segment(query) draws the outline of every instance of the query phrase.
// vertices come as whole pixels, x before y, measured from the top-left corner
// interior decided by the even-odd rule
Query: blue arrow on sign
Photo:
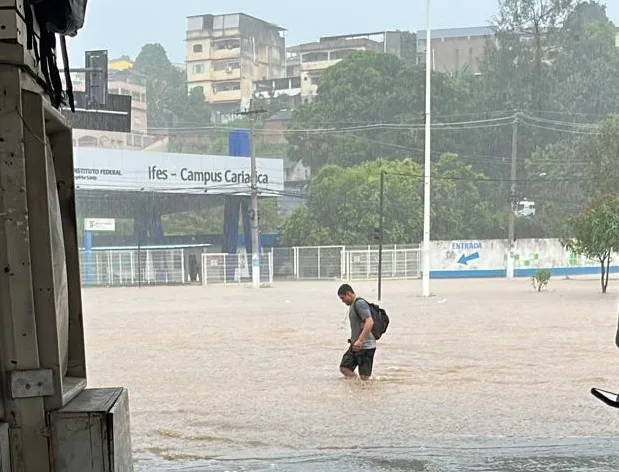
[[[468,256],[467,256],[463,254],[459,260],[458,259],[458,264],[464,265],[468,265],[468,263],[474,260],[480,259],[480,257],[479,252],[476,252],[472,254]]]

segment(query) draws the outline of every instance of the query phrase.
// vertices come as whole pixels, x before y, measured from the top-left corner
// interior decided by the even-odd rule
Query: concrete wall
[[[473,37],[471,38],[452,38],[444,40],[438,40],[436,39],[432,41],[434,68],[437,72],[452,73],[468,67],[470,73],[476,73],[480,72],[480,66],[484,55],[487,42],[491,38],[483,37]]]
[[[431,277],[436,278],[506,277],[507,245],[507,240],[481,240],[479,241],[432,241],[431,262],[432,266]],[[597,275],[600,271],[599,262],[567,251],[562,247],[559,240],[553,239],[523,239],[516,242],[514,250],[515,262],[515,277],[530,277],[539,269],[549,269],[553,276]],[[615,255],[611,264],[611,272],[619,272],[619,255]]]

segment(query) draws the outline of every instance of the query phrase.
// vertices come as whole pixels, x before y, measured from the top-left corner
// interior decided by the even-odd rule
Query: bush
[[[536,272],[531,279],[533,287],[539,292],[548,285],[550,278],[551,280],[551,275],[550,271],[546,269],[543,269]]]

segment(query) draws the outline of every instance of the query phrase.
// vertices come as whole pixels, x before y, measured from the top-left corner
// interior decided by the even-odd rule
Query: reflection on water
[[[159,470],[166,471],[201,472],[256,472],[277,470],[296,472],[318,471],[339,472],[352,471],[405,472],[454,472],[458,471],[485,472],[534,472],[541,471],[576,472],[586,471],[597,472],[616,471],[619,466],[619,457],[615,453],[619,444],[619,440],[586,439],[557,441],[512,439],[508,441],[495,439],[485,446],[475,446],[476,442],[487,442],[473,438],[461,438],[456,444],[448,440],[442,441],[443,446],[421,446],[398,449],[376,449],[369,448],[346,451],[323,450],[305,454],[292,451],[282,451],[269,455],[257,451],[254,455],[226,457],[197,462],[193,465],[161,465]]]
[[[619,415],[589,396],[591,386],[611,387],[619,382],[619,370],[613,345],[616,318],[614,298],[598,294],[596,281],[553,281],[551,293],[533,293],[527,281],[444,281],[433,284],[438,296],[425,300],[414,282],[386,283],[384,304],[393,319],[376,355],[375,380],[369,384],[342,381],[336,369],[349,337],[344,307],[336,297],[337,283],[284,283],[257,292],[243,287],[196,287],[90,290],[84,291],[90,386],[127,386],[130,390],[133,441],[138,470],[252,471],[269,470],[306,471],[457,471],[617,470]],[[372,299],[374,284],[360,284],[357,291]]]

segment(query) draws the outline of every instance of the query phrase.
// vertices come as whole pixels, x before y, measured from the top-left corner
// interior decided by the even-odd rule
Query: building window
[[[193,46],[193,53],[202,53],[203,51],[203,46],[200,44],[196,44],[194,45]]]
[[[213,41],[212,46],[214,50],[229,50],[236,49],[240,48],[240,39],[227,39],[221,40]]]
[[[203,64],[194,64],[192,70],[194,74],[200,74],[204,73],[205,69],[205,68]]]
[[[221,83],[217,83],[213,84],[213,91],[216,93],[220,92],[224,92],[240,90],[241,86],[240,82],[219,82]]]
[[[127,137],[127,145],[133,147],[137,147],[142,148],[144,145],[143,141],[143,137],[142,135],[132,134],[128,134]]]
[[[302,63],[315,62],[328,61],[329,59],[329,53],[327,52],[314,52],[312,53],[308,53],[303,55],[302,58]]]
[[[203,95],[204,95],[204,90],[203,86],[196,86],[192,88],[192,92],[194,90],[198,92]]]
[[[231,61],[221,60],[219,61],[215,61],[213,64],[213,69],[216,71],[231,71],[240,69],[240,61],[236,60],[237,61]]]

